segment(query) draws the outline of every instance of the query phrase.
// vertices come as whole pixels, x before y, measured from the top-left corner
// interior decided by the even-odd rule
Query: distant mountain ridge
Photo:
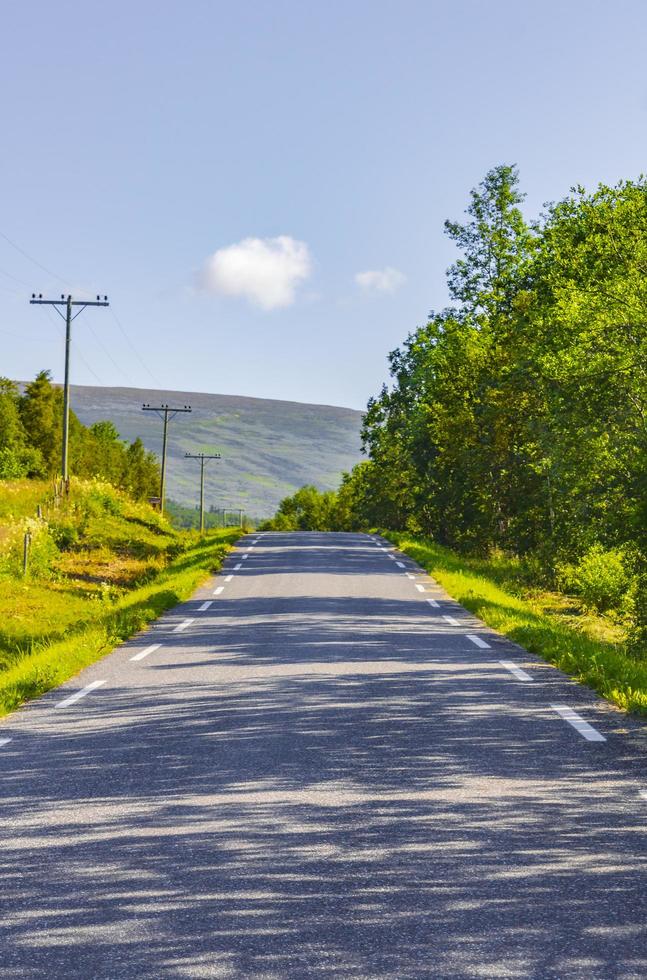
[[[361,459],[360,435],[362,412],[347,408],[250,397],[179,391],[72,385],[71,390],[71,407],[86,426],[106,418],[114,423],[123,439],[132,440],[139,435],[147,448],[161,455],[162,423],[153,413],[142,411],[142,404],[190,405],[193,412],[176,416],[169,424],[167,476],[167,496],[190,506],[197,501],[199,492],[199,462],[183,458],[186,452],[220,452],[223,460],[207,462],[205,466],[206,505],[241,507],[252,517],[265,517],[273,514],[280,499],[306,483],[312,483],[321,489],[332,489],[338,485],[343,471],[348,470]]]

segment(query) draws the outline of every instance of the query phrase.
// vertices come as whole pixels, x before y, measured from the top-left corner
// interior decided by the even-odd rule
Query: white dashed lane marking
[[[459,626],[461,624],[453,617],[448,615],[444,615],[443,618],[451,625],[455,626]]]
[[[172,632],[177,633],[181,632],[194,622],[193,618],[186,619],[175,627]]]
[[[439,608],[439,604],[436,600],[429,598],[426,600],[432,607]]]
[[[486,649],[490,649],[490,644],[483,640],[479,637],[473,634],[467,634],[467,638],[475,645],[480,648]]]
[[[132,661],[139,661],[143,659],[161,647],[161,644],[153,644],[128,659]]]
[[[12,737],[3,737],[5,738],[0,738],[0,747],[5,745],[12,741]]]
[[[106,680],[99,680],[93,682],[56,704],[54,708],[61,708],[66,707],[78,701],[92,691],[105,684]]]
[[[502,666],[511,673],[519,680],[527,682],[532,682],[533,678],[526,672],[512,662],[506,661],[498,661]]]
[[[214,590],[213,595],[215,596],[220,595],[224,590],[224,586],[219,586]]]
[[[202,604],[199,608],[198,611],[205,611],[209,609],[212,604],[212,600],[208,600],[203,603]]]
[[[419,592],[423,592],[425,591],[424,586],[418,583],[416,583],[415,587]]]
[[[233,575],[229,574],[231,575],[226,576],[224,580],[225,582],[226,583],[231,582],[233,578]]]
[[[568,706],[560,705],[551,705],[551,708],[576,730],[585,739],[589,741],[606,741],[605,737],[588,723],[576,712]]]
[[[401,561],[396,561],[396,563],[400,568],[404,568],[405,567],[404,563],[400,562]]]

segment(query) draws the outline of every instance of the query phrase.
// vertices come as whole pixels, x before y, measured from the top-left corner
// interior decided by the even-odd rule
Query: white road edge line
[[[439,604],[436,600],[429,598],[426,601],[432,606],[438,608]]]
[[[203,603],[202,604],[199,608],[198,611],[202,612],[208,610],[212,604],[212,600],[208,600]]]
[[[232,581],[233,579],[233,575],[229,574],[231,575],[226,576],[224,580],[227,583]]]
[[[3,737],[5,738],[0,738],[0,746],[3,746],[7,744],[12,741],[12,737]]]
[[[143,659],[161,647],[161,644],[153,644],[128,659],[131,661],[139,661]]]
[[[396,560],[396,564],[400,567],[403,568],[405,567],[404,563],[401,562]]]
[[[181,632],[194,622],[194,618],[187,618],[182,622],[175,627],[172,632],[177,633]]]
[[[475,645],[480,648],[485,649],[489,649],[491,645],[479,637],[473,634],[466,634],[468,639]]]
[[[73,704],[97,688],[105,684],[106,680],[98,680],[91,683],[75,693],[59,702],[55,706],[55,708],[61,708]]]
[[[502,660],[498,662],[519,680],[527,682],[533,682],[533,678],[526,672],[512,662]]]
[[[219,586],[214,590],[213,595],[215,596],[220,595],[224,590],[224,586]]]
[[[576,730],[582,737],[589,741],[606,741],[605,737],[588,723],[576,712],[568,706],[560,705],[551,705],[551,708]]]
[[[456,619],[451,616],[447,615],[444,615],[443,618],[451,625],[456,626],[460,626],[460,624]]]

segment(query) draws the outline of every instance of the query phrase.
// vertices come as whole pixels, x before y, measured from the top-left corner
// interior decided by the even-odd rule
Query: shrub
[[[80,530],[79,525],[70,518],[59,518],[54,517],[50,519],[50,528],[52,536],[58,548],[62,551],[70,550],[79,544],[80,536]]]
[[[642,572],[635,580],[633,600],[634,609],[632,627],[629,638],[629,651],[634,658],[641,659],[647,658],[647,572]]]
[[[621,609],[625,603],[630,584],[630,576],[625,564],[625,556],[623,551],[619,549],[607,550],[597,543],[581,558],[577,564],[569,569],[567,574],[570,578],[575,591],[582,597],[583,602],[588,608],[603,612],[612,609]]]
[[[44,467],[41,454],[38,450],[31,447],[10,447],[6,446],[0,449],[0,479],[7,480],[15,480],[27,477],[34,477],[42,475]]]
[[[59,553],[48,524],[37,519],[27,518],[13,525],[6,538],[0,558],[0,573],[14,577],[22,576],[24,539],[26,531],[30,533],[31,539],[29,550],[28,573],[31,578],[47,578],[52,574],[53,564]]]
[[[123,513],[124,501],[118,490],[112,486],[99,480],[94,480],[81,486],[81,503],[87,515],[98,516],[105,513],[117,516]]]

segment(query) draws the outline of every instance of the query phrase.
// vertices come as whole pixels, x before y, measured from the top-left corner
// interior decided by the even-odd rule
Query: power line
[[[164,512],[166,469],[167,445],[168,426],[169,420],[175,417],[179,413],[190,413],[192,410],[190,406],[185,405],[181,407],[172,407],[167,404],[163,404],[159,406],[152,406],[149,404],[145,404],[141,407],[143,411],[151,411],[158,415],[163,421],[163,436],[162,459],[160,485],[160,512]]]
[[[153,373],[144,359],[134,345],[118,317],[110,306],[110,311],[118,327],[129,346],[133,354],[147,373],[157,388],[163,388],[162,383]],[[41,263],[0,230],[0,236],[13,248],[34,265],[67,286],[71,285],[70,281],[60,276]],[[119,365],[90,328],[93,335],[98,344],[117,370],[128,380],[129,384],[134,384],[133,380]],[[0,273],[20,284],[30,288],[30,284],[0,269]],[[99,380],[97,376],[78,350],[77,345],[73,345],[88,370]]]
[[[16,283],[31,289],[31,285],[23,280],[22,280],[10,273],[9,273],[2,269],[0,269],[0,274],[12,280]]]
[[[69,281],[59,276],[43,265],[35,259],[28,253],[13,241],[0,230],[0,236],[21,254],[39,268],[65,285],[70,285]]]
[[[153,381],[157,388],[163,388],[163,386],[151,371],[149,367],[137,350],[113,309],[110,306],[110,312],[131,350],[137,359]]]
[[[67,484],[69,476],[68,465],[70,382],[69,376],[70,358],[71,326],[72,321],[89,306],[109,306],[106,295],[102,299],[97,295],[96,301],[84,300],[73,300],[71,295],[65,296],[61,295],[60,300],[53,300],[43,299],[42,294],[37,295],[33,293],[29,304],[44,305],[52,308],[66,321],[65,348],[65,369],[64,392],[62,454],[62,473],[63,481]],[[67,309],[65,315],[58,309],[63,306]],[[75,306],[79,308],[76,314],[72,315],[72,310]]]
[[[214,454],[210,455],[203,453],[192,454],[187,452],[184,458],[199,459],[201,464],[200,479],[200,534],[204,534],[204,467],[206,459],[221,459],[221,454]]]
[[[37,341],[40,343],[46,343],[53,344],[57,342],[51,339],[44,336],[36,335],[38,336],[31,336],[27,339]],[[24,340],[26,335],[20,335],[0,328],[0,333],[7,336],[17,339]]]
[[[91,325],[89,325],[89,329],[92,336],[97,344],[119,373],[125,378],[129,385],[133,385],[133,380],[123,368],[119,365],[110,352],[100,339],[93,329]]]
[[[103,386],[105,383],[103,379],[99,376],[86,359],[80,346],[76,341],[72,341],[71,347],[89,373],[94,377],[98,384]],[[46,312],[49,318],[55,325],[61,336],[65,335],[64,334],[62,326],[56,321],[50,310],[46,308]]]

